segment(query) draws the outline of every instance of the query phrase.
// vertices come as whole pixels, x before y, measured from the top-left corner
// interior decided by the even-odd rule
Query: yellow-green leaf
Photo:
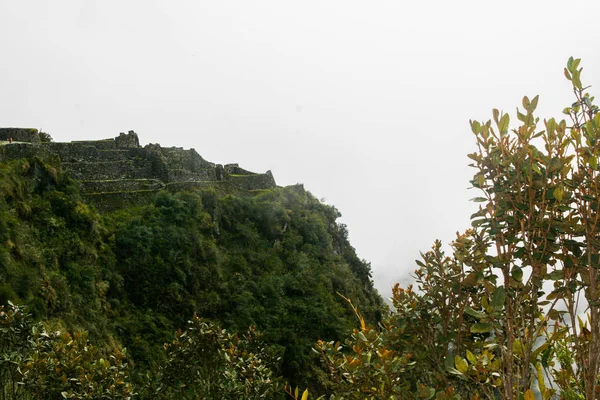
[[[517,356],[522,356],[524,352],[523,346],[520,340],[519,339],[515,339],[513,343],[513,350],[514,354],[519,355]]]
[[[485,183],[485,176],[483,175],[478,175],[477,180],[478,185],[481,187],[483,187]]]
[[[308,399],[308,395],[309,395],[308,389],[305,389],[305,391],[303,393],[301,400],[306,400]]]
[[[530,389],[529,389],[525,392],[524,396],[524,400],[535,400],[535,397],[533,391]]]
[[[508,129],[510,119],[508,114],[504,114],[500,119],[499,123],[498,124],[498,128],[501,134],[502,133],[506,133]]]
[[[562,186],[560,185],[556,187],[553,192],[553,197],[560,202],[562,201],[564,194],[564,190]]]
[[[474,120],[476,121],[470,121],[471,128],[474,134],[477,134],[481,132],[481,125],[478,121]]]
[[[466,352],[467,360],[472,364],[477,364],[477,359],[473,353],[467,349]]]
[[[458,355],[455,355],[455,366],[457,370],[464,374],[465,373],[467,372],[468,368],[468,361]]]

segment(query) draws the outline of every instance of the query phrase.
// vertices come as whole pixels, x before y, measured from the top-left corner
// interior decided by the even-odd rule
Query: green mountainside
[[[163,343],[175,340],[175,331],[185,328],[194,313],[234,332],[242,332],[253,326],[262,332],[264,341],[277,363],[277,373],[293,383],[313,385],[318,363],[311,359],[311,349],[318,339],[337,341],[348,335],[357,322],[354,312],[342,295],[352,300],[371,324],[380,321],[385,305],[372,284],[370,265],[358,257],[349,242],[345,226],[335,221],[340,215],[336,208],[321,203],[300,185],[259,190],[235,190],[223,185],[209,185],[190,191],[157,191],[149,202],[102,213],[85,201],[79,182],[65,174],[59,158],[33,156],[0,162],[0,304],[24,304],[35,320],[45,321],[46,326],[73,332],[88,331],[89,341],[99,347],[126,346],[130,361],[140,375],[164,362]]]

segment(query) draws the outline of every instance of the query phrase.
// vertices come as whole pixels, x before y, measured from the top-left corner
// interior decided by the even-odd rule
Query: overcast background
[[[242,0],[151,1],[147,0],[92,0],[18,1],[0,0],[0,127],[34,127],[50,133],[56,141],[109,138],[132,129],[140,135],[141,142],[196,149],[207,160],[222,164],[234,162],[254,172],[272,171],[279,185],[303,183],[314,195],[339,208],[359,256],[371,262],[376,285],[385,297],[395,281],[407,282],[419,250],[427,250],[436,238],[450,243],[456,231],[464,231],[476,206],[467,200],[477,194],[467,190],[471,176],[466,155],[474,150],[474,140],[467,121],[489,119],[493,107],[514,113],[523,95],[540,95],[539,116],[561,117],[560,111],[573,101],[569,84],[561,72],[569,56],[582,57],[584,84],[592,84],[592,95],[600,86],[600,1],[456,1]]]

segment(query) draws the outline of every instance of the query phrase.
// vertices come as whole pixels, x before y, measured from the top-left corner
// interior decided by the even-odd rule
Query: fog
[[[583,80],[595,94],[600,82],[599,30],[600,1],[424,1],[420,2],[327,0],[315,1],[196,1],[32,0],[0,3],[0,126],[31,127],[49,132],[56,141],[108,138],[135,129],[142,142],[196,149],[203,157],[218,164],[237,162],[244,168],[261,173],[271,169],[279,186],[301,183],[317,197],[339,208],[359,256],[371,262],[377,288],[387,297],[394,282],[408,282],[420,250],[425,252],[437,238],[448,244],[457,232],[466,229],[476,205],[467,201],[478,194],[468,190],[471,175],[466,154],[474,150],[474,138],[468,124],[469,119],[488,120],[494,107],[513,113],[524,95],[540,95],[539,117],[561,117],[561,110],[573,102],[570,85],[561,72],[569,56],[582,57]]]

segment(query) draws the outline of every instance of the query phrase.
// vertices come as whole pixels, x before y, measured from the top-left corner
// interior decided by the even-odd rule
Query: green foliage
[[[228,332],[211,323],[194,316],[185,331],[178,331],[175,340],[165,345],[167,360],[160,368],[146,395],[148,398],[163,399],[196,399],[200,398],[243,399],[274,399],[283,395],[280,378],[276,377],[270,366],[275,364],[260,340],[260,333],[251,328],[242,336]]]
[[[580,60],[570,58],[564,73],[572,83],[576,101],[563,111],[570,121],[544,120],[544,129],[538,129],[539,119],[534,116],[539,97],[522,99],[523,110],[517,110],[518,127],[510,130],[510,117],[494,109],[492,122],[470,121],[479,151],[469,155],[477,172],[470,183],[483,194],[472,200],[480,204],[478,211],[472,215],[472,229],[461,235],[451,244],[452,254],[446,257],[439,242],[417,262],[419,268],[415,273],[417,289],[394,287],[394,312],[376,329],[363,326],[350,337],[345,350],[336,343],[319,342],[317,349],[330,369],[332,393],[329,398],[408,398],[418,396],[437,398],[542,399],[561,398],[570,399],[597,398],[600,391],[598,380],[600,365],[600,294],[598,268],[600,247],[599,200],[600,113],[581,81]],[[299,394],[288,389],[288,394],[297,399]]]
[[[26,313],[22,307],[15,306],[10,301],[7,309],[0,305],[0,399],[17,399],[24,398],[23,393],[23,388],[20,384],[21,374],[19,370],[19,366],[22,361],[31,351],[31,345],[29,341],[32,326],[30,315]]]
[[[133,387],[129,381],[129,374],[124,353],[116,347],[104,358],[101,351],[87,341],[87,333],[76,333],[72,335],[67,332],[54,332],[38,331],[33,329],[33,345],[30,355],[20,368],[22,375],[22,383],[26,391],[30,393],[34,398],[43,399],[97,399],[101,398],[120,399],[130,399],[133,394]]]
[[[52,142],[53,140],[53,139],[49,133],[41,131],[39,131],[39,138],[42,143],[48,142]]]
[[[86,333],[76,333],[72,335],[64,331],[48,332],[41,323],[32,323],[31,317],[23,308],[9,303],[7,309],[0,305],[0,333],[2,333],[2,346],[0,350],[0,395],[2,399],[98,399],[102,398],[119,399],[130,399],[134,394],[132,385],[129,381],[129,372],[123,351],[116,348],[103,352],[88,342]]]
[[[340,340],[352,330],[352,312],[334,292],[339,291],[355,299],[369,320],[375,322],[381,318],[383,303],[372,284],[369,264],[359,259],[348,242],[346,229],[335,221],[340,216],[335,208],[324,205],[300,187],[280,188],[241,196],[206,190],[201,192],[159,193],[149,205],[101,215],[82,201],[76,182],[65,179],[59,165],[35,159],[0,163],[0,302],[25,303],[36,319],[58,321],[71,331],[87,330],[91,341],[101,346],[117,342],[125,346],[138,371],[152,370],[166,361],[161,343],[173,340],[175,329],[185,326],[193,313],[210,319],[230,330],[244,332],[251,324],[265,333],[265,341],[282,359],[272,368],[297,383],[316,385],[316,378],[310,348],[317,339]]]
[[[289,379],[299,379],[306,383],[311,368],[310,347],[319,338],[340,339],[352,329],[352,313],[334,292],[339,291],[357,298],[369,319],[375,322],[379,317],[383,303],[371,285],[370,266],[357,258],[344,233],[335,221],[339,214],[334,208],[323,205],[306,192],[297,188],[273,189],[253,197],[219,196],[215,192],[167,194],[161,193],[152,205],[110,215],[109,223],[114,231],[114,246],[117,270],[123,279],[121,287],[111,294],[122,304],[127,303],[138,309],[150,309],[169,320],[171,327],[183,326],[192,313],[218,321],[226,327],[241,332],[252,324],[265,333],[265,340],[282,352],[281,372]],[[136,345],[126,341],[136,360]],[[131,310],[123,310],[121,315],[129,314]],[[124,338],[135,336],[130,331]]]
[[[600,150],[597,138],[600,127],[600,115],[592,97],[581,84],[580,60],[570,58],[564,74],[572,83],[576,101],[564,110],[570,121],[544,120],[544,130],[538,130],[539,118],[533,117],[539,98],[523,98],[523,112],[516,110],[521,125],[508,132],[508,117],[494,110],[495,129],[491,121],[483,123],[471,121],[471,127],[477,138],[478,152],[469,155],[477,172],[472,182],[484,195],[479,211],[472,216],[474,231],[471,235],[479,254],[468,251],[461,252],[461,262],[478,274],[478,282],[489,299],[491,292],[502,289],[503,295],[492,300],[492,309],[483,307],[501,351],[504,368],[502,376],[504,396],[511,399],[532,387],[535,379],[544,398],[550,397],[556,390],[541,387],[544,381],[536,378],[534,371],[549,367],[550,352],[556,352],[554,339],[557,332],[568,331],[568,352],[579,367],[553,370],[561,375],[571,373],[570,379],[558,379],[559,385],[574,381],[581,382],[578,393],[591,399],[595,397],[600,365],[600,292],[598,286],[598,196],[598,158]],[[582,337],[577,318],[580,294],[586,297],[591,331],[589,339]],[[553,320],[559,326],[550,336],[546,326]],[[569,385],[558,388],[564,394],[574,388]],[[540,347],[539,341],[547,341]]]

